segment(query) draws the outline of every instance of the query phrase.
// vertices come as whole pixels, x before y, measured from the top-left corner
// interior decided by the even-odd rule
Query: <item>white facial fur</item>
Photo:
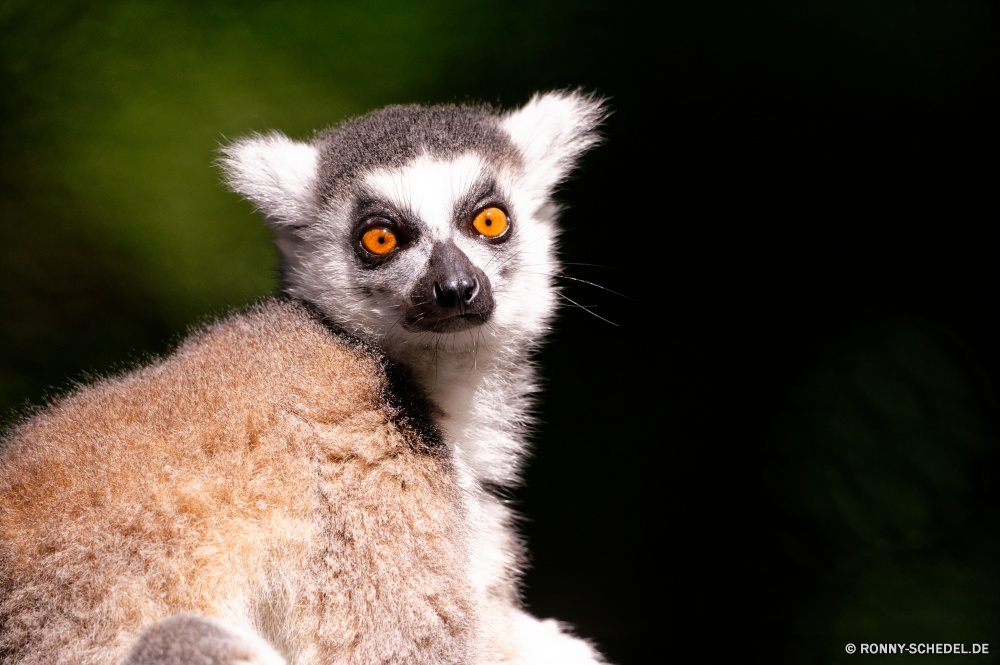
[[[307,299],[354,334],[377,341],[390,356],[407,359],[422,347],[461,355],[499,349],[514,340],[522,342],[540,337],[555,306],[552,277],[557,268],[554,257],[555,227],[545,210],[532,209],[531,201],[517,194],[523,190],[522,176],[510,167],[495,173],[489,164],[472,153],[454,159],[441,161],[425,154],[395,172],[382,169],[367,174],[363,181],[367,191],[419,220],[423,231],[418,241],[389,263],[374,269],[363,266],[344,237],[351,233],[352,221],[344,214],[350,210],[346,205],[323,213],[319,222],[279,242],[286,257],[290,294]],[[451,241],[489,278],[496,305],[490,320],[484,326],[453,333],[408,331],[401,323],[416,281],[424,274],[434,243]],[[491,244],[468,233],[467,228],[453,218],[457,202],[484,176],[491,176],[509,205],[511,239],[502,245]]]

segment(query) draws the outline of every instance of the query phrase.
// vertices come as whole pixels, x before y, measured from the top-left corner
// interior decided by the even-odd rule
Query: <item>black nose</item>
[[[440,307],[450,309],[463,309],[469,306],[478,293],[479,288],[478,281],[473,277],[463,276],[459,278],[448,279],[442,282],[435,281],[433,287],[434,300]]]
[[[406,330],[445,333],[454,333],[482,325],[490,319],[495,306],[489,277],[479,268],[451,241],[433,244],[425,272],[417,279],[410,296],[411,305],[407,310],[403,320],[403,326]]]

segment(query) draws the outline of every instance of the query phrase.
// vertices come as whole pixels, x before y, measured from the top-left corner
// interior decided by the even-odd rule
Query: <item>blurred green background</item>
[[[64,2],[44,4],[0,1],[0,409],[6,425],[80,381],[168,352],[191,325],[274,292],[276,262],[269,235],[247,204],[221,186],[215,150],[229,138],[274,128],[296,138],[387,103],[484,101],[510,108],[537,90],[581,86],[611,97],[607,138],[563,191],[566,273],[624,293],[627,299],[568,280],[565,294],[619,325],[615,328],[578,309],[566,309],[541,360],[546,381],[527,484],[514,495],[533,554],[524,598],[534,612],[572,622],[617,664],[758,655],[773,662],[847,662],[846,642],[991,642],[1000,655],[1000,552],[996,384],[998,377],[996,174],[998,98],[996,4],[976,1],[850,0],[666,3],[650,6],[594,2]]]

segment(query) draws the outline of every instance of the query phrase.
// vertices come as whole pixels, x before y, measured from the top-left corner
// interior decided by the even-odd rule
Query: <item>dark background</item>
[[[534,613],[564,619],[595,640],[615,664],[748,658],[788,663],[849,661],[847,642],[988,642],[1000,654],[1000,533],[998,529],[997,356],[997,43],[995,3],[848,0],[664,3],[654,13],[623,2],[218,3],[216,2],[0,3],[0,302],[0,402],[6,423],[90,376],[119,370],[175,344],[190,325],[273,292],[275,258],[267,232],[247,204],[220,186],[214,150],[228,138],[276,127],[296,137],[387,103],[485,101],[513,108],[537,90],[580,86],[611,98],[605,141],[563,191],[566,275],[597,283],[624,296],[567,280],[565,294],[616,325],[568,307],[541,359],[546,383],[526,486],[516,493],[533,555],[525,596]]]

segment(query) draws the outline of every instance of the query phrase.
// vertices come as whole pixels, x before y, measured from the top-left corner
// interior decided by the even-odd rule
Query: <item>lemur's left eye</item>
[[[499,207],[488,207],[477,214],[472,223],[473,228],[482,235],[488,238],[495,238],[501,236],[506,230],[508,226],[508,220],[506,214]]]
[[[384,227],[376,227],[365,232],[361,239],[362,246],[368,251],[376,255],[382,256],[387,254],[393,250],[397,244],[397,239],[395,234],[390,230]]]

